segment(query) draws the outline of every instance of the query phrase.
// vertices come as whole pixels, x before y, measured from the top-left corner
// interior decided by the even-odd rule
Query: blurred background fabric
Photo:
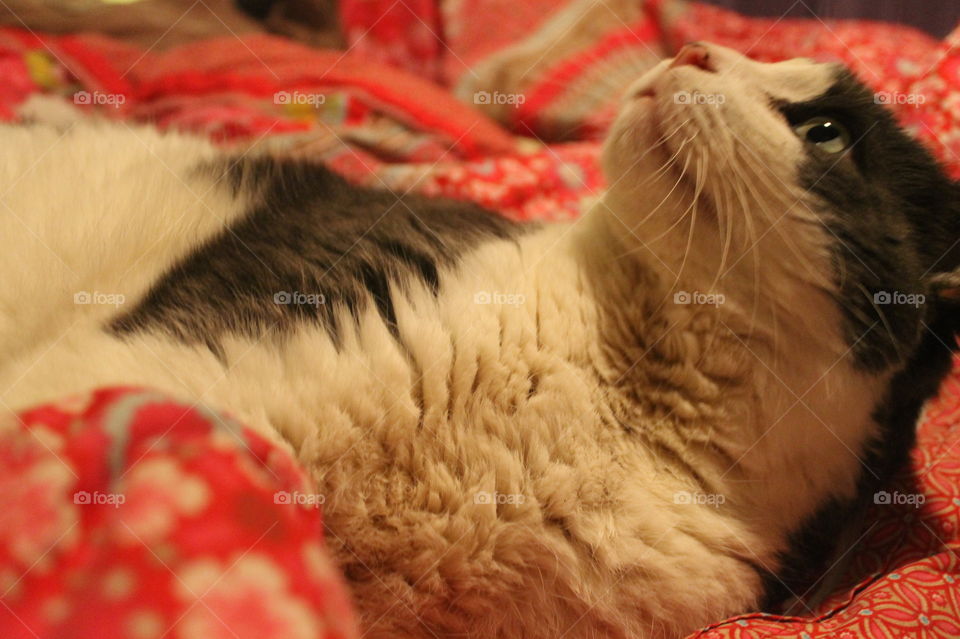
[[[706,0],[711,4],[753,16],[783,16],[793,18],[810,18],[816,16],[822,19],[858,18],[895,22],[920,28],[937,37],[945,37],[954,26],[960,5],[959,0]]]
[[[343,43],[337,23],[337,0],[3,0],[0,4],[0,25],[24,28],[53,33],[72,33],[92,31],[113,36],[144,47],[164,49],[202,38],[263,32],[286,36],[317,47],[342,48]]]

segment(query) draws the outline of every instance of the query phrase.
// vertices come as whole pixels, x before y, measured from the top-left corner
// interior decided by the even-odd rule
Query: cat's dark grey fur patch
[[[318,323],[337,339],[341,317],[356,318],[371,302],[387,325],[395,332],[397,321],[390,289],[419,282],[436,293],[440,286],[440,269],[453,265],[464,252],[486,241],[515,238],[526,228],[473,204],[356,187],[321,165],[264,157],[204,168],[222,179],[227,188],[253,199],[253,209],[165,273],[136,308],[114,320],[110,328],[119,335],[145,330],[161,330],[184,342],[206,344],[219,353],[219,341],[224,334],[258,337],[266,331],[288,331],[299,323]]]
[[[779,105],[790,124],[798,124],[816,116],[828,116],[841,122],[849,129],[854,146],[841,157],[822,153],[810,145],[806,162],[801,168],[801,181],[820,204],[817,213],[834,240],[834,259],[840,293],[837,302],[845,311],[847,338],[857,362],[863,369],[876,371],[904,363],[921,336],[922,322],[929,312],[925,305],[932,297],[928,279],[937,273],[954,271],[960,264],[960,190],[922,145],[904,132],[888,110],[876,102],[874,95],[846,70],[839,73],[836,82],[824,95],[807,102]]]
[[[868,447],[863,457],[856,498],[845,501],[832,501],[824,505],[791,535],[788,549],[781,558],[782,565],[778,573],[766,573],[763,610],[782,612],[779,605],[795,596],[808,600],[809,607],[817,604],[815,593],[821,590],[821,582],[829,578],[825,572],[836,564],[842,566],[844,558],[854,551],[849,547],[863,535],[864,514],[893,475],[905,467],[916,438],[916,424],[924,402],[936,393],[942,380],[950,370],[960,319],[960,305],[939,303],[935,315],[924,322],[923,336],[906,367],[894,377],[881,404],[877,407],[874,417],[880,428],[878,436]],[[793,609],[790,614],[805,614],[805,609]],[[831,585],[828,581],[822,595],[827,595]]]
[[[832,562],[849,549],[837,546],[844,530],[862,523],[862,513],[895,472],[903,468],[915,439],[916,423],[924,401],[935,394],[950,365],[960,323],[960,307],[936,295],[929,283],[934,276],[960,269],[960,187],[949,178],[929,153],[901,129],[891,114],[874,100],[874,95],[845,70],[826,94],[809,102],[777,105],[790,123],[795,125],[821,115],[843,122],[855,143],[843,157],[822,153],[812,146],[800,171],[803,184],[816,198],[819,220],[833,237],[834,261],[839,291],[837,303],[844,311],[846,336],[856,362],[865,372],[900,367],[874,416],[881,432],[862,454],[857,498],[847,501],[826,503],[791,535],[789,549],[783,554],[780,571],[766,575],[764,610],[778,610],[777,604],[794,595],[809,596]],[[922,303],[886,303],[886,295],[890,302],[922,299]],[[858,529],[851,542],[863,532]]]

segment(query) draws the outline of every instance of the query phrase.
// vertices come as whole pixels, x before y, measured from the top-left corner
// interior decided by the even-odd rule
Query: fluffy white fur
[[[830,285],[824,233],[799,220],[808,213],[795,178],[802,145],[770,109],[767,96],[797,100],[826,90],[831,68],[802,61],[765,66],[713,46],[717,74],[662,64],[631,89],[607,145],[604,162],[612,187],[582,220],[480,247],[443,274],[440,297],[415,287],[407,296],[394,291],[402,350],[373,310],[337,351],[323,330],[305,327],[288,339],[228,340],[225,365],[208,351],[184,346],[156,333],[117,340],[102,329],[117,308],[73,303],[77,291],[122,294],[129,309],[167,268],[244,211],[227,187],[192,169],[218,152],[204,142],[119,126],[4,127],[0,132],[0,226],[0,399],[12,409],[109,384],[143,384],[227,410],[291,448],[316,480],[329,530],[328,542],[344,569],[369,637],[672,638],[755,605],[761,582],[755,566],[775,570],[785,535],[830,495],[852,493],[861,446],[874,429],[870,414],[886,381],[855,372],[846,353],[838,311],[823,290]],[[675,91],[724,94],[722,105],[677,105]],[[722,305],[674,304],[676,291],[724,294]],[[678,503],[686,492],[723,495],[723,505]],[[477,304],[481,292],[510,296],[505,304]],[[485,503],[481,493],[496,493],[523,503]]]

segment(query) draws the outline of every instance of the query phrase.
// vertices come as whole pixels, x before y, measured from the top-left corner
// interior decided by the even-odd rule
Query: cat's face
[[[960,193],[926,152],[897,125],[892,115],[843,67],[800,59],[765,65],[716,45],[698,44],[686,46],[676,58],[664,61],[626,90],[624,105],[604,149],[604,167],[611,185],[604,203],[636,254],[651,253],[677,280],[677,289],[709,288],[748,308],[760,322],[794,321],[814,331],[826,307],[836,311],[838,341],[850,350],[859,366],[879,370],[907,355],[932,310],[932,281],[960,265]]]

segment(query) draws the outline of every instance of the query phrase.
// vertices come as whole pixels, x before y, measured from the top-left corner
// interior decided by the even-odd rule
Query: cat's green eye
[[[829,117],[814,117],[795,127],[794,130],[801,139],[816,146],[825,152],[833,154],[840,153],[849,148],[851,141],[849,132],[844,125]]]

